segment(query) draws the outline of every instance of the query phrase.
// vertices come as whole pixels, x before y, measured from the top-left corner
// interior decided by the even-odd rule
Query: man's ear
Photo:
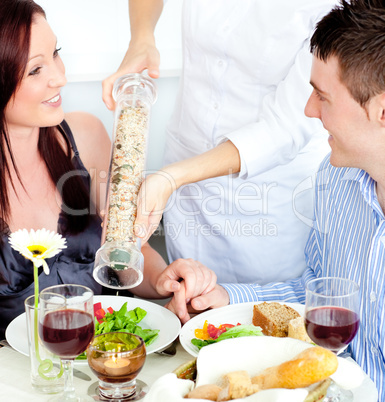
[[[385,93],[382,93],[379,98],[380,114],[380,122],[381,126],[385,128]]]

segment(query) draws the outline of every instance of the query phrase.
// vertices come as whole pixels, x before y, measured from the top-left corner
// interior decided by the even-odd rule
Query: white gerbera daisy
[[[54,256],[59,253],[62,249],[66,248],[66,239],[59,234],[43,229],[35,231],[32,228],[29,233],[25,228],[12,233],[9,237],[9,242],[12,248],[18,251],[26,258],[32,261],[36,268],[43,266],[43,270],[47,276],[49,273],[49,267],[45,260],[46,259]]]

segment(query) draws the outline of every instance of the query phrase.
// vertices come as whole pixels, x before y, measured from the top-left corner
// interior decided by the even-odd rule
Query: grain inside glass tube
[[[143,179],[143,172],[145,168],[145,162],[146,142],[148,127],[148,108],[144,105],[138,105],[138,101],[136,106],[123,109],[116,123],[115,138],[111,163],[110,194],[106,234],[106,242],[124,242],[130,239],[135,239],[134,230],[134,222],[136,218],[137,210],[137,200],[139,189]]]

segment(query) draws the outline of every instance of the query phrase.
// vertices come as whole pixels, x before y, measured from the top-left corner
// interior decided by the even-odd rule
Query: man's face
[[[378,100],[375,96],[366,106],[366,110],[355,101],[344,84],[339,80],[339,65],[336,57],[330,57],[326,63],[313,56],[311,76],[311,83],[314,88],[305,108],[305,114],[309,117],[315,117],[321,120],[325,129],[330,133],[329,142],[331,149],[330,161],[333,166],[344,167],[357,167],[368,171],[378,153],[379,145],[383,146],[380,134],[380,125],[377,118],[378,110]]]

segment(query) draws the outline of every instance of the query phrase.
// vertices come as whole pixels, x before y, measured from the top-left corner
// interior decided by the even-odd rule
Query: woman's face
[[[53,126],[58,124],[64,119],[64,113],[61,104],[60,90],[66,83],[65,72],[65,68],[56,48],[56,38],[47,22],[43,16],[35,14],[31,28],[31,36],[28,60],[24,76],[19,87],[7,105],[5,112],[5,116],[8,127],[10,131],[16,129]]]

